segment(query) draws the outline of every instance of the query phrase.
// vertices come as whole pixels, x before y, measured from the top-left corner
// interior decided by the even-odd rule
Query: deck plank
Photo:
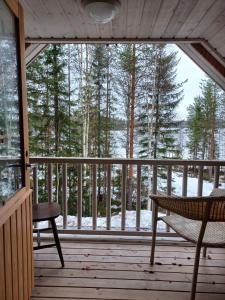
[[[111,256],[109,252],[109,256],[89,255],[64,255],[64,260],[66,264],[70,264],[72,262],[82,261],[89,262],[96,262],[117,263],[121,263],[134,264],[132,263],[141,264],[149,264],[149,257],[142,257],[138,256],[134,257],[126,256]],[[176,255],[172,257],[157,257],[156,255],[155,262],[157,264],[174,264],[189,265],[193,265],[193,259],[189,259],[188,256],[186,258],[180,257]],[[199,265],[202,266],[210,266],[225,267],[225,259],[201,259]],[[47,260],[48,261],[58,261],[58,254],[45,254],[36,254],[36,260],[43,261]]]
[[[35,278],[42,277],[50,277],[77,278],[110,279],[117,279],[122,280],[127,279],[131,280],[152,281],[158,281],[156,280],[166,281],[191,282],[192,278],[192,272],[186,273],[188,272],[174,272],[152,271],[148,272],[144,271],[124,271],[118,270],[120,271],[106,270],[93,270],[85,269],[87,270],[73,269],[42,269],[36,268],[35,273]],[[212,282],[224,284],[225,282],[225,274],[221,275],[213,274],[213,276],[208,274],[199,274],[198,278],[198,282],[207,283],[212,283]]]
[[[135,263],[131,264],[115,263],[93,262],[69,262],[71,263],[66,263],[65,268],[69,269],[88,270],[106,270],[139,271],[143,271],[148,272],[152,271],[171,272],[176,272],[181,273],[179,272],[193,273],[193,265],[186,266],[175,263],[166,264],[150,266],[149,264],[139,264]],[[199,266],[199,274],[224,275],[225,273],[225,268],[221,267],[205,266]],[[59,261],[36,261],[36,267],[41,268],[59,269],[61,265]]]
[[[92,249],[94,248],[88,249],[66,248],[62,248],[63,254],[64,255],[81,255],[79,254],[85,255],[104,256],[108,256],[110,253],[110,256],[139,257],[145,257],[149,258],[150,252],[150,248],[147,250],[140,250],[118,249]],[[155,257],[171,257],[188,258],[186,257],[194,258],[195,256],[195,252],[193,251],[177,251],[177,249],[172,251],[170,249],[162,251],[156,249],[155,253]],[[223,253],[217,253],[213,252],[210,248],[207,253],[211,258],[216,259],[220,259],[225,260],[225,252]],[[47,249],[43,249],[38,251],[37,253],[40,254],[57,254],[57,250],[53,248],[49,248]],[[164,248],[168,248],[170,247],[166,247]]]
[[[109,300],[140,300],[144,299],[155,300],[176,300],[180,299],[184,300],[188,300],[190,295],[191,280],[193,271],[194,252],[194,248],[187,245],[177,246],[173,244],[164,246],[161,245],[156,247],[156,263],[153,267],[149,265],[149,245],[130,244],[102,243],[87,242],[81,243],[63,242],[62,247],[65,263],[65,268],[61,269],[57,251],[53,248],[49,249],[45,249],[35,252],[35,285],[31,300],[87,299],[96,300],[104,299]],[[200,259],[200,265],[196,300],[225,300],[225,249],[208,249],[209,259]]]

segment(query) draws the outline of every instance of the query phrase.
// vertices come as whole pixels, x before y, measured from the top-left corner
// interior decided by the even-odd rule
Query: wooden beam
[[[224,77],[225,77],[225,69],[224,65],[221,64],[206,48],[201,44],[195,43],[197,44],[193,43],[191,45],[207,62],[216,70]]]
[[[28,66],[39,54],[39,53],[47,47],[47,44],[36,44],[26,43],[25,48],[25,58],[26,66]]]
[[[65,44],[72,43],[74,44],[79,43],[174,43],[172,44],[181,43],[199,43],[204,42],[204,39],[200,38],[193,38],[191,39],[185,38],[136,38],[129,37],[127,38],[81,38],[77,37],[71,38],[59,38],[55,37],[53,38],[26,38],[26,43],[35,44],[47,44],[60,43]]]
[[[199,43],[195,44],[195,43],[188,44],[182,43],[178,43],[179,48],[185,52],[206,74],[211,78],[224,90],[225,90],[225,61],[223,64],[223,58],[219,57],[217,53],[212,51],[209,51],[204,45],[204,43]]]

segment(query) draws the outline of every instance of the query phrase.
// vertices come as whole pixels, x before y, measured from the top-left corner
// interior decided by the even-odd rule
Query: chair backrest
[[[225,196],[221,196],[187,197],[182,197],[162,195],[150,195],[150,198],[159,206],[165,209],[182,216],[191,219],[196,220],[217,221],[225,221]]]

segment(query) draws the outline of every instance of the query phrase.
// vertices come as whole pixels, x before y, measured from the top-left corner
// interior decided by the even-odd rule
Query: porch
[[[57,251],[53,248],[40,250],[35,253],[35,287],[32,294],[32,300],[83,299],[107,299],[140,300],[145,299],[172,300],[189,299],[190,295],[191,281],[193,269],[194,247],[188,243],[183,241],[159,241],[156,250],[156,263],[153,267],[149,265],[150,239],[126,240],[112,241],[112,238],[101,240],[94,238],[85,239],[77,237],[72,241],[62,240],[62,249],[66,267],[62,269],[59,261]],[[225,249],[208,249],[208,255],[207,259],[201,259],[200,264],[196,300],[221,300],[225,298]]]

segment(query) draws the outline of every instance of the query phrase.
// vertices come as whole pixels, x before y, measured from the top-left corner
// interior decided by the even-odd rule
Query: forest
[[[186,82],[179,82],[177,78],[177,66],[179,62],[176,48],[163,44],[51,44],[29,65],[27,71],[29,118],[30,156],[104,157],[115,157],[161,159],[184,159],[184,152],[188,150],[188,157],[195,159],[212,159],[221,158],[221,153],[218,141],[218,128],[224,128],[225,120],[223,112],[225,104],[225,94],[210,78],[201,82],[201,94],[193,100],[193,104],[189,106],[187,120],[180,119],[176,109],[183,98],[183,87]],[[68,169],[69,183],[69,211],[76,211],[76,206],[72,205],[76,196],[76,169],[73,165]],[[128,171],[127,209],[131,209],[135,198],[135,171],[130,164]],[[119,206],[120,202],[120,186],[121,170],[114,168],[112,179],[115,189],[112,203]],[[84,166],[84,179],[85,183],[84,202],[84,213],[89,216],[90,210],[89,198],[90,180],[86,179],[90,171],[89,166]],[[102,203],[102,212],[104,215],[104,169],[98,165],[98,201]],[[57,201],[61,202],[61,167],[56,165],[54,170],[55,182],[54,195]],[[43,166],[40,184],[40,194],[46,199],[46,171]],[[146,199],[150,188],[143,175],[143,208],[146,208]],[[182,129],[184,122],[188,141],[184,145],[178,137]],[[151,174],[151,169],[146,167],[143,174]],[[162,168],[159,175],[164,179],[165,173]]]

